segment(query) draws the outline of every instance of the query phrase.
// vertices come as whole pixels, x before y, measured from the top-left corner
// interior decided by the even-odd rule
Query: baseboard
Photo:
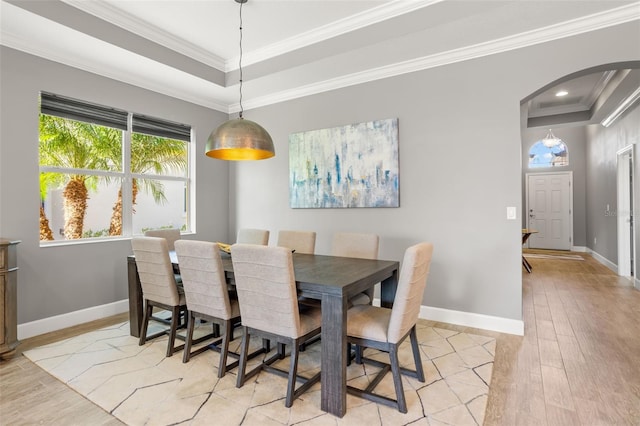
[[[617,274],[618,272],[617,264],[615,264],[596,252],[590,249],[589,252],[593,258],[599,262],[600,263],[604,265]]]
[[[129,303],[128,298],[124,300],[71,312],[18,325],[17,330],[18,339],[24,339],[73,326],[119,314],[129,310]]]
[[[420,318],[435,321],[482,329],[523,336],[524,334],[524,321],[473,313],[426,306],[422,305],[420,312]]]
[[[587,252],[589,251],[587,247],[583,246],[572,246],[571,251],[576,252]]]
[[[510,334],[524,336],[524,322],[521,320],[516,320],[473,313],[445,309],[426,306],[422,305],[420,311],[419,317],[423,319],[464,326]],[[380,298],[375,298],[372,305],[380,306]]]
[[[118,314],[127,312],[129,308],[128,298],[120,301],[55,316],[18,325],[17,329],[18,339],[24,339],[77,325]],[[435,321],[511,334],[524,335],[524,325],[523,321],[485,315],[425,306],[421,306],[420,318]],[[374,304],[380,307],[380,300],[375,298]]]

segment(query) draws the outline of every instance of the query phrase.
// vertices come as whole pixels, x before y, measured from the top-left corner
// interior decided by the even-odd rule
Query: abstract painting
[[[398,118],[346,125],[339,127],[294,133],[289,136],[290,202],[290,208],[346,208],[369,207],[399,207]]]

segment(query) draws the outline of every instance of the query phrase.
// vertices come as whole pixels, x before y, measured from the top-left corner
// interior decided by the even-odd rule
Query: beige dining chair
[[[166,239],[169,252],[170,251],[175,251],[175,242],[181,238],[181,233],[179,229],[173,228],[167,228],[163,229],[148,230],[144,232],[145,236],[162,238]],[[178,268],[174,266],[174,275],[177,283],[180,284],[182,283],[182,278]]]
[[[358,304],[347,311],[347,341],[360,347],[372,348],[389,354],[390,361],[386,364],[378,359],[364,358],[361,351],[357,351],[356,363],[364,362],[382,368],[364,390],[347,385],[347,392],[374,402],[394,407],[403,413],[407,413],[407,408],[402,381],[401,373],[417,378],[421,383],[425,381],[416,332],[417,322],[434,246],[430,243],[420,243],[408,248],[405,253],[398,281],[398,285],[392,309]],[[409,335],[415,366],[415,372],[399,367],[398,348]],[[373,392],[376,386],[390,370],[392,374],[396,396],[395,400]]]
[[[234,325],[240,322],[240,313],[238,301],[229,298],[223,265],[218,244],[211,242],[188,240],[179,240],[174,243],[180,268],[188,312],[188,323],[182,362],[187,363],[191,357],[210,349],[220,352],[220,357],[218,365],[218,378],[223,377],[226,372],[238,365],[237,360],[227,366],[227,359],[229,355],[239,359],[239,355],[229,351],[229,342],[232,338],[232,329]],[[194,326],[197,318],[204,319],[211,322],[214,327],[213,333],[193,341]],[[215,338],[214,342],[191,352],[192,345],[200,343],[211,338]],[[215,328],[216,323],[222,327],[222,336],[218,337]]]
[[[268,245],[270,232],[270,230],[244,228],[238,229],[236,243],[264,245]]]
[[[340,232],[333,235],[331,251],[331,255],[336,256],[369,259],[377,259],[379,248],[379,236],[375,234],[363,233],[354,233]],[[373,287],[363,292],[358,294],[350,298],[348,302],[351,306],[361,304],[372,304],[374,293]]]
[[[133,237],[131,242],[141,286],[144,306],[144,316],[141,327],[139,345],[144,345],[147,340],[155,338],[165,334],[169,335],[166,357],[170,357],[177,350],[181,350],[184,346],[174,347],[178,328],[184,328],[184,322],[183,318],[187,310],[184,292],[178,285],[175,278],[166,238],[150,237]],[[169,329],[147,336],[149,321],[157,319],[153,316],[153,308],[160,308],[170,312]]]
[[[168,228],[164,229],[158,229],[148,230],[144,232],[144,236],[166,238],[169,251],[175,250],[175,246],[174,243],[181,238],[181,233],[180,229],[172,228]]]
[[[299,308],[298,303],[291,249],[284,247],[275,247],[241,244],[234,244],[231,249],[234,274],[240,306],[243,332],[238,373],[236,387],[242,387],[246,380],[263,370],[288,377],[288,382],[285,403],[285,407],[291,407],[295,399],[320,380],[320,371],[311,377],[301,377],[297,372],[300,345],[321,332],[321,310],[316,308]],[[252,334],[277,342],[277,352],[250,371],[246,372],[249,345]],[[285,345],[290,346],[290,364],[288,372],[271,366],[276,361],[285,358]],[[296,381],[302,381],[301,385],[296,389]]]
[[[314,254],[315,250],[316,232],[310,231],[281,230],[278,234],[278,238],[277,247],[286,247],[296,251],[296,253],[310,254]]]

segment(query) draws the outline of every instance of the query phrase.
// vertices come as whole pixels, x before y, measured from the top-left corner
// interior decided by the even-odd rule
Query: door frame
[[[524,214],[526,228],[529,224],[529,177],[539,175],[568,175],[570,188],[569,193],[569,227],[570,249],[573,252],[575,246],[573,225],[574,211],[573,190],[574,186],[573,181],[573,171],[551,171],[549,172],[529,172],[525,174],[525,204],[526,206]],[[526,248],[529,248],[529,243],[527,240]]]
[[[616,205],[618,262],[617,268],[619,276],[631,277],[632,281],[638,276],[637,267],[637,251],[635,240],[635,229],[637,225],[635,222],[634,205],[637,201],[635,199],[631,200],[630,196],[635,184],[635,166],[634,145],[630,144],[616,152],[616,181],[617,201]],[[620,236],[625,232],[630,231],[624,221],[624,216],[620,215],[621,212],[631,212],[632,228],[633,232],[630,236],[630,244],[624,244]],[[631,261],[633,261],[633,274],[631,271]],[[631,160],[629,165],[627,157]],[[631,176],[631,180],[629,183],[629,176]]]

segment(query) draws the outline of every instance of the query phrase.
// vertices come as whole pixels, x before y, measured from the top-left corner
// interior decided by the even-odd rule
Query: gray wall
[[[47,91],[192,125],[196,135],[197,153],[196,176],[197,182],[197,237],[214,240],[228,240],[228,163],[210,159],[203,155],[206,139],[213,128],[226,119],[227,115],[76,69],[3,47],[0,51],[1,69],[0,198],[0,236],[23,240],[18,249],[19,278],[18,283],[18,324],[127,299],[126,255],[131,252],[129,240],[79,244],[40,248],[39,243],[38,119],[40,90]]]
[[[259,162],[229,164],[197,156],[197,238],[231,241],[238,226],[265,227],[275,233],[280,229],[313,229],[318,231],[317,252],[327,254],[332,233],[341,230],[377,232],[381,237],[381,258],[399,259],[408,245],[424,240],[435,242],[435,251],[424,305],[522,320],[520,246],[522,169],[521,162],[520,100],[541,87],[571,72],[606,63],[640,59],[637,22],[536,46],[333,91],[246,112],[246,118],[256,120],[270,131],[276,143],[277,157]],[[0,51],[1,68],[0,185],[0,236],[22,239],[19,251],[18,320],[19,324],[125,299],[127,295],[125,257],[131,251],[128,240],[41,248],[38,241],[38,92],[45,90],[190,124],[196,131],[198,153],[202,152],[209,132],[226,118],[224,114],[2,47]],[[391,209],[295,210],[288,208],[288,134],[295,132],[391,117],[400,118],[401,208]],[[506,221],[506,206],[518,207],[518,220]]]
[[[638,152],[640,143],[640,107],[636,107],[630,111],[608,128],[598,125],[589,126],[587,130],[589,138],[587,149],[588,170],[587,175],[587,186],[589,190],[587,198],[587,241],[588,247],[614,264],[618,264],[617,235],[617,216],[604,214],[608,203],[612,212],[617,210],[617,151],[631,144],[635,144],[635,165],[634,176],[636,185],[634,189],[635,201],[634,212],[638,212],[640,193],[640,153]],[[636,251],[640,250],[640,230],[635,226]],[[638,265],[639,258],[637,251],[635,265]],[[638,215],[635,213],[636,223]],[[597,243],[593,244],[596,237]]]
[[[262,124],[274,137],[277,157],[257,163],[236,164],[232,166],[231,234],[239,227],[265,227],[272,231],[272,244],[279,229],[312,229],[318,232],[317,253],[328,253],[332,233],[345,230],[379,233],[381,237],[380,258],[400,259],[407,246],[422,240],[435,243],[434,257],[423,305],[518,320],[522,319],[521,253],[522,171],[520,101],[548,83],[573,72],[601,64],[639,59],[638,22],[586,34],[492,56],[390,78],[248,111],[245,116]],[[400,128],[400,209],[290,209],[288,202],[288,137],[290,133],[398,116]],[[506,206],[517,206],[518,220],[506,220]]]
[[[522,198],[522,207],[526,210],[526,173],[540,173],[573,171],[573,246],[586,247],[586,159],[586,135],[585,126],[576,127],[552,128],[554,135],[562,139],[567,146],[569,158],[569,165],[561,167],[537,168],[530,169],[528,165],[529,159],[529,151],[532,145],[543,138],[548,132],[549,128],[528,129],[524,130],[522,136],[522,177],[523,181]],[[527,228],[527,214],[522,217],[522,226]]]

